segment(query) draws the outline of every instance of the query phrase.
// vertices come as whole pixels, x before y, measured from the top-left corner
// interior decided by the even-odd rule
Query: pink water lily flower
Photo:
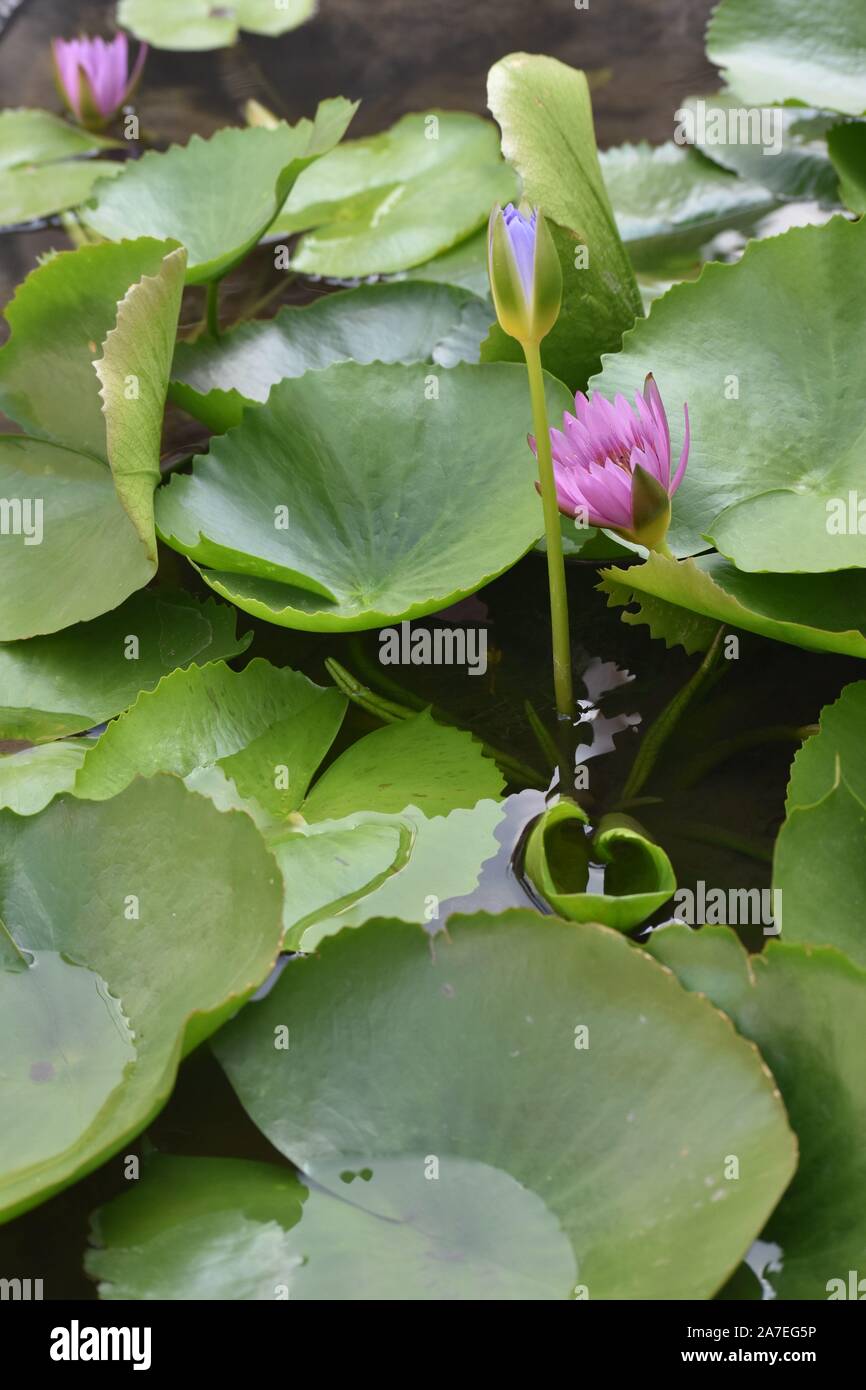
[[[596,390],[589,399],[580,391],[575,397],[575,414],[563,413],[563,429],[550,428],[550,436],[559,511],[586,524],[613,530],[630,540],[649,547],[665,550],[664,539],[670,520],[670,500],[682,481],[688,460],[690,437],[688,409],[684,403],[685,432],[682,450],[676,471],[672,476],[670,435],[664,405],[651,373],[646,377],[643,393],[636,393],[634,409],[620,393],[612,404]]]
[[[95,129],[105,125],[127,100],[138,82],[148,51],[147,45],[142,43],[133,69],[129,70],[129,46],[126,34],[120,33],[112,40],[81,38],[71,40],[53,39],[52,46],[58,84],[63,97],[77,121],[88,128]]]

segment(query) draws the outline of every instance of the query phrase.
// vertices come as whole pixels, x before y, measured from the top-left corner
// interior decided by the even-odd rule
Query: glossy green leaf
[[[563,799],[546,811],[534,824],[526,845],[525,873],[537,891],[562,918],[577,922],[598,922],[625,932],[639,925],[671,897],[676,888],[676,878],[666,853],[633,821],[622,815],[605,815],[594,834],[590,834],[588,816],[578,804]]]
[[[482,798],[500,796],[505,782],[493,759],[483,756],[480,746],[468,732],[440,725],[426,711],[413,718],[378,729],[350,747],[326,770],[303,805],[307,822],[340,818],[359,809],[384,813],[398,812],[411,805],[428,817],[445,814],[458,807],[471,807]]]
[[[866,576],[861,571],[819,575],[755,574],[739,571],[721,556],[711,555],[675,562],[653,552],[643,564],[601,571],[601,589],[608,594],[608,606],[620,606],[638,600],[638,613],[623,615],[626,622],[648,621],[653,635],[669,637],[672,627],[667,615],[661,619],[655,602],[648,608],[642,607],[645,595],[712,620],[715,627],[720,622],[813,651],[830,651],[866,658]],[[702,644],[708,630],[699,627],[694,639]]]
[[[9,809],[20,815],[31,815],[40,811],[56,796],[73,788],[76,776],[90,743],[87,739],[57,741],[0,756],[0,809]]]
[[[574,390],[597,369],[602,352],[618,349],[622,334],[642,311],[632,268],[619,236],[596,153],[589,89],[583,73],[549,57],[519,53],[502,58],[488,75],[488,104],[502,131],[502,152],[521,177],[524,199],[541,207],[550,224],[562,267],[563,299],[559,321],[540,347],[544,367]],[[496,325],[482,348],[483,360],[522,360],[522,348]]]
[[[121,177],[95,189],[94,204],[83,211],[88,225],[100,235],[114,241],[132,237],[152,236],[177,240],[188,250],[187,281],[196,284],[223,277],[258,241],[301,171],[340,140],[357,106],[338,98],[320,103],[314,121],[300,120],[294,127],[281,122],[274,128],[225,128],[206,140],[194,135],[186,146],[174,146],[165,152],[150,151],[139,160],[128,162]]]
[[[212,444],[208,456],[196,459],[191,476],[175,476],[157,499],[160,537],[199,564],[210,587],[246,611],[280,625],[322,631],[371,628],[437,611],[469,594],[516,562],[542,533],[542,506],[533,484],[535,465],[525,439],[532,420],[525,370],[515,365],[460,365],[432,375],[425,366],[339,364],[273,386],[266,406],[246,412],[242,424]],[[571,402],[565,387],[549,378],[547,387],[552,417]]]
[[[723,69],[723,78],[745,104],[793,101],[808,106],[857,114],[866,111],[866,74],[862,59],[866,44],[866,12],[859,0],[826,0],[819,6],[804,0],[722,0],[713,13],[707,33],[707,49],[710,60]]]
[[[308,274],[347,277],[396,272],[421,263],[458,244],[486,222],[492,205],[516,196],[516,179],[500,157],[496,131],[492,124],[467,113],[436,110],[404,116],[387,131],[358,141],[349,141],[302,175],[270,230],[275,237],[305,232],[291,262],[294,268]]]
[[[841,764],[847,784],[859,799],[866,802],[866,757],[863,750],[863,731],[866,726],[866,682],[858,681],[845,686],[838,700],[821,710],[818,733],[808,738],[798,750],[793,760],[787,792],[786,809],[788,813],[799,807],[811,806],[831,791],[837,780],[837,764]]]
[[[93,1223],[96,1248],[88,1253],[86,1264],[104,1299],[315,1300],[537,1300],[562,1298],[575,1281],[574,1256],[558,1222],[538,1198],[507,1175],[480,1163],[451,1159],[437,1182],[424,1179],[417,1158],[387,1160],[357,1174],[344,1168],[337,1178],[346,1188],[342,1196],[303,1187],[290,1173],[277,1167],[236,1160],[153,1157],[133,1191],[96,1212]],[[364,1190],[362,1202],[354,1200],[356,1188]]]
[[[320,298],[304,309],[286,305],[272,320],[247,322],[215,341],[208,338],[177,345],[170,392],[173,399],[215,432],[223,432],[241,422],[244,406],[267,400],[270,388],[279,380],[326,367],[337,361],[375,362],[426,362],[447,368],[461,361],[478,361],[480,343],[488,330],[492,311],[474,296],[450,286],[407,282],[366,286]]]
[[[6,435],[0,439],[0,487],[10,509],[0,559],[0,642],[47,633],[105,614],[147,583],[157,567],[151,493],[158,478],[161,423],[183,281],[185,253],[164,243],[145,241],[113,247],[100,245],[53,257],[26,280],[6,312],[12,336],[0,354],[0,407],[33,437]]]
[[[707,537],[742,570],[783,572],[840,570],[866,564],[866,544],[855,526],[837,524],[836,514],[860,483],[866,407],[859,385],[859,364],[866,351],[866,220],[854,225],[840,216],[823,226],[799,228],[761,242],[751,242],[739,264],[706,266],[698,282],[675,286],[624,339],[622,351],[609,359],[592,385],[610,399],[621,390],[631,398],[650,370],[654,372],[670,418],[674,457],[678,456],[683,433],[682,403],[687,400],[692,424],[692,442],[686,476],[676,495],[668,543],[679,555],[703,549]]]
[[[27,820],[6,811],[0,813],[0,917],[29,964],[25,970],[0,970],[3,1076],[0,1085],[0,1211],[8,1219],[102,1163],[142,1129],[170,1094],[180,1057],[222,1023],[266,975],[278,948],[281,931],[281,894],[278,871],[248,816],[219,812],[172,777],[137,782],[111,803],[86,804],[66,796]]]
[[[866,214],[866,122],[853,122],[834,126],[827,138],[829,154],[838,173],[842,201],[853,211],[859,214]]]
[[[781,1091],[800,1148],[797,1172],[761,1237],[782,1247],[779,1259],[764,1272],[778,1299],[824,1300],[835,1295],[831,1281],[842,1279],[847,1293],[849,1269],[859,1268],[866,1231],[862,1194],[866,1174],[866,1110],[862,1080],[862,1060],[866,1038],[866,976],[835,950],[806,948],[771,942],[761,955],[748,957],[731,930],[708,926],[695,933],[683,927],[667,927],[649,937],[648,950],[675,973],[685,987],[707,996],[730,1016],[739,1032],[757,1044]]]
[[[694,150],[669,142],[655,147],[643,142],[615,147],[599,154],[601,169],[621,237],[635,268],[674,278],[691,270],[702,259],[711,258],[700,253],[720,231],[732,226],[748,226],[777,204],[774,196],[764,185],[725,173]]]
[[[209,0],[119,0],[116,22],[136,36],[158,48],[173,50],[209,50],[230,46],[239,39],[240,30],[273,38],[295,28],[316,14],[316,0],[233,0],[232,4],[220,6]]]
[[[866,708],[866,681],[848,685],[837,702],[822,711],[819,733],[806,741],[793,761],[787,799],[787,816],[775,844],[772,885],[781,895],[783,937],[787,941],[828,944],[839,948],[860,965],[866,965],[866,931],[862,922],[866,905],[866,757],[863,752],[863,721]]]
[[[458,286],[482,298],[489,297],[489,286],[487,248],[487,228],[483,227],[452,248],[431,259],[409,269],[403,276],[414,281],[428,281]]]
[[[421,1186],[430,1157],[437,1159],[440,1185],[446,1187],[450,1162],[481,1164],[507,1175],[543,1203],[571,1241],[583,1298],[707,1298],[723,1283],[783,1192],[795,1167],[795,1150],[781,1104],[756,1054],[705,1001],[688,994],[624,938],[602,927],[572,925],[525,911],[453,920],[432,945],[422,928],[381,920],[321,943],[317,955],[290,963],[264,1001],[251,1007],[215,1041],[216,1052],[243,1104],[267,1137],[310,1177],[368,1210],[389,1215],[389,1168],[394,1161]],[[724,1155],[740,1154],[742,1178],[736,1185],[723,1182]],[[275,1026],[291,1027],[290,1060],[273,1048]],[[339,1172],[372,1170],[370,1182],[341,1183]]]
[[[828,152],[826,135],[838,117],[828,113],[799,108],[744,106],[737,95],[717,93],[706,97],[687,99],[677,114],[686,135],[694,137],[693,144],[708,159],[785,199],[815,200],[830,205],[839,202],[838,179]]]
[[[198,601],[190,596],[144,590],[104,617],[49,636],[0,645],[0,690],[4,704],[0,709],[0,739],[42,741],[85,731],[116,715],[175,668],[236,656],[248,646],[251,634],[239,639],[235,636],[236,611],[214,600]]]
[[[112,177],[123,166],[87,158],[101,150],[118,147],[118,142],[71,125],[46,110],[19,108],[0,111],[0,172],[3,176],[0,191],[0,226],[7,226],[49,216],[56,212],[79,205],[89,194],[99,177]]]
[[[255,796],[265,806],[285,816],[301,802],[311,777],[339,729],[347,703],[336,687],[322,688],[291,668],[278,668],[259,658],[237,673],[221,662],[178,670],[163,678],[153,691],[144,691],[130,710],[111,725],[85,759],[74,788],[78,796],[100,800],[114,796],[138,776],[171,771],[183,777],[199,768],[219,763],[244,796]],[[275,786],[276,764],[287,764],[288,787],[278,790]],[[254,769],[267,773],[255,779]]]

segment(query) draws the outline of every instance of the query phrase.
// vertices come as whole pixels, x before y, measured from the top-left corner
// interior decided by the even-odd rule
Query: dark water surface
[[[703,30],[712,0],[591,0],[589,11],[576,11],[568,0],[436,0],[323,0],[317,20],[280,40],[245,38],[235,50],[201,54],[151,53],[138,101],[144,128],[160,145],[239,120],[239,104],[253,96],[292,120],[311,113],[320,98],[338,93],[363,99],[352,134],[376,132],[407,111],[439,106],[484,112],[486,68],[504,53],[518,49],[546,52],[592,71],[599,144],[670,138],[678,99],[690,92],[714,89],[714,73],[703,57]],[[862,668],[853,660],[805,652],[742,634],[740,660],[727,663],[717,684],[674,736],[661,769],[645,790],[665,799],[637,813],[670,853],[681,885],[701,880],[720,887],[767,887],[769,851],[783,815],[784,790],[793,746],[772,743],[723,763],[686,791],[676,787],[677,780],[711,742],[770,725],[808,723]],[[526,699],[550,722],[551,684],[545,562],[532,554],[481,594],[491,657],[486,675],[471,677],[460,667],[388,668],[388,677],[510,754],[537,766],[543,761],[523,709]],[[592,758],[591,793],[597,803],[616,799],[645,727],[694,669],[696,660],[651,640],[645,628],[625,627],[597,592],[594,567],[575,563],[568,569],[576,670],[583,675],[589,715],[584,741]],[[124,1188],[121,1154],[86,1179],[0,1231],[0,1275],[43,1278],[46,1298],[94,1296],[80,1266],[90,1211]],[[173,1153],[283,1160],[249,1121],[207,1047],[184,1062],[174,1095],[164,1111],[128,1152],[143,1153],[151,1146]],[[48,44],[52,33],[99,32],[109,26],[115,6],[90,0],[25,0],[0,36],[0,95],[3,105],[55,106]],[[339,639],[270,627],[240,614],[240,627],[257,633],[251,653],[298,667],[324,683],[324,658],[334,656],[359,678],[384,685],[376,632]],[[52,227],[0,236],[0,300],[6,301],[42,251],[68,245],[61,231]],[[232,277],[224,303],[231,318],[274,289],[273,257],[267,252]],[[474,900],[496,909],[520,898],[520,884],[508,870],[509,844],[487,873]],[[163,455],[172,461],[204,441],[200,427],[171,412]],[[182,556],[164,551],[160,579],[194,588],[197,580]],[[337,748],[379,724],[353,707]],[[542,799],[525,792],[508,823],[516,833]],[[309,298],[310,288],[282,282],[268,312],[288,298]],[[194,291],[184,305],[185,322],[193,326],[202,309]],[[738,852],[737,837],[748,842],[749,854]]]

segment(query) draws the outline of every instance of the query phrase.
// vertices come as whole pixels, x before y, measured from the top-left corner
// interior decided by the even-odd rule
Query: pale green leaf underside
[[[138,782],[109,804],[87,804],[67,796],[26,820],[4,810],[0,817],[0,918],[30,962],[26,970],[0,971],[3,1077],[0,1086],[0,1213],[9,1218],[91,1170],[139,1132],[168,1098],[181,1054],[217,1027],[265,977],[277,951],[281,930],[281,892],[278,870],[248,817],[236,813],[222,814],[171,777]]]

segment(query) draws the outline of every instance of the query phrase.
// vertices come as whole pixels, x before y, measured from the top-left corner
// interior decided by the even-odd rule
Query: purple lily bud
[[[564,515],[583,518],[588,524],[612,530],[634,542],[653,548],[662,544],[670,522],[670,500],[682,481],[688,460],[690,440],[688,408],[684,403],[685,437],[676,472],[672,475],[670,435],[665,410],[654,377],[648,374],[643,392],[635,395],[635,409],[620,393],[612,403],[595,391],[590,399],[580,392],[575,396],[575,414],[563,413],[563,429],[550,428],[551,447],[558,505]],[[535,452],[535,440],[529,440]]]
[[[81,38],[71,40],[53,39],[52,46],[58,88],[66,104],[79,123],[90,129],[96,129],[106,125],[129,97],[137,84],[148,52],[147,44],[142,44],[131,73],[129,67],[129,46],[126,34],[120,33],[112,40]]]
[[[561,305],[562,283],[560,263],[549,228],[539,209],[534,209],[527,215],[510,204],[503,210],[498,204],[491,213],[488,238],[488,259],[491,290],[498,319],[504,331],[522,343],[539,343],[557,321]]]

